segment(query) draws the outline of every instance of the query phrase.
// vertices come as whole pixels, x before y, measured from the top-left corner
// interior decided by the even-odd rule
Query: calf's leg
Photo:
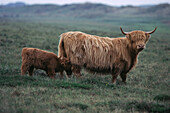
[[[25,75],[28,70],[29,66],[28,67],[27,63],[22,63],[21,70],[21,75]]]
[[[55,74],[56,76],[55,69],[52,68],[48,68],[48,75],[51,79],[55,79]]]
[[[28,70],[30,76],[34,75],[33,74],[34,66],[31,66]]]

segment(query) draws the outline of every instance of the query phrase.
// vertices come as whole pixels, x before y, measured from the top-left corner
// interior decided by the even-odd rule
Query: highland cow
[[[58,56],[54,54],[54,53],[34,48],[23,48],[22,51],[22,62],[21,71],[21,75],[24,75],[28,70],[29,75],[31,76],[33,75],[33,71],[35,67],[37,69],[41,69],[45,71],[46,71],[46,72],[50,78],[51,77],[53,80],[56,74],[56,72],[60,72],[61,79],[63,76],[63,70],[64,72],[64,69],[69,77],[72,73],[71,69],[72,65],[71,65],[70,61],[65,58],[61,59],[57,57]]]
[[[68,32],[61,34],[61,38],[59,43],[59,47],[58,56],[61,57],[65,57],[70,59],[71,63],[73,66],[73,70],[72,70],[77,76],[81,76],[80,72],[82,67],[93,72],[105,73],[109,73],[112,74],[112,83],[115,83],[117,77],[119,74],[121,78],[124,83],[126,82],[127,74],[137,63],[138,55],[145,47],[146,44],[150,37],[150,34],[154,33],[157,27],[152,31],[151,32],[137,31],[128,32],[128,33],[124,32],[120,26],[121,31],[125,36],[126,37],[117,38],[101,37],[84,33],[80,32]]]

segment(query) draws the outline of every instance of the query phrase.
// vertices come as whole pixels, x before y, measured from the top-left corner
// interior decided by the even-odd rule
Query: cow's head
[[[145,47],[147,42],[150,37],[150,34],[154,33],[157,28],[157,27],[152,31],[148,32],[140,31],[124,32],[120,26],[120,28],[121,32],[125,35],[129,42],[129,45],[134,51],[138,53],[138,52],[142,51]]]
[[[61,58],[61,64],[62,64],[64,69],[69,77],[71,76],[72,72],[72,65],[69,59],[65,58]]]

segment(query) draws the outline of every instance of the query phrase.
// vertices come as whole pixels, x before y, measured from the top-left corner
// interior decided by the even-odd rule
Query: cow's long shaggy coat
[[[69,61],[66,59],[61,59],[57,57],[58,56],[54,54],[54,53],[34,48],[23,48],[22,51],[22,59],[21,74],[23,75],[28,71],[30,76],[32,76],[34,68],[39,69],[45,70],[48,75],[52,78],[56,77],[55,76],[55,72],[61,72],[61,77],[63,77],[62,72],[65,70],[67,73],[67,75],[71,75],[72,71],[71,70],[72,65],[71,65],[70,61]]]
[[[126,37],[119,38],[115,38],[101,37],[80,32],[68,32],[61,34],[61,39],[60,39],[58,56],[62,57],[66,57],[70,59],[71,63],[76,67],[78,67],[79,71],[78,72],[80,71],[81,67],[85,67],[87,69],[91,71],[100,72],[111,73],[113,77],[111,82],[115,82],[115,80],[118,74],[120,74],[122,78],[123,82],[125,82],[126,78],[126,73],[128,73],[137,63],[137,57],[139,52],[144,48],[147,41],[149,39],[150,35],[142,31],[134,31],[126,35]]]

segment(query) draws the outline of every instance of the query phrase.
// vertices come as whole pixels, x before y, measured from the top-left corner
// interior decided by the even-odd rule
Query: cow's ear
[[[127,33],[126,38],[131,39],[131,35],[129,33],[128,35]]]
[[[67,64],[70,64],[71,62],[69,58],[68,57],[65,59]]]
[[[149,38],[152,36],[150,34],[146,33],[145,34],[146,38],[150,39]]]

